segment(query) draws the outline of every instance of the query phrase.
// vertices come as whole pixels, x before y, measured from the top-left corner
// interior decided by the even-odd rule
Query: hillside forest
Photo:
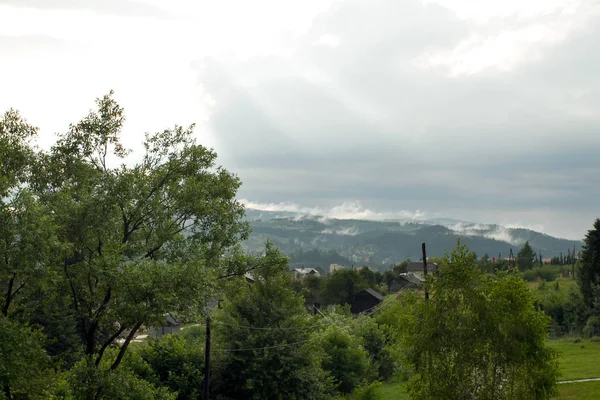
[[[191,127],[177,126],[147,135],[135,155],[121,143],[125,112],[111,93],[96,100],[96,107],[62,133],[48,150],[36,146],[38,130],[13,109],[0,118],[0,399],[378,399],[386,382],[401,381],[411,399],[549,399],[556,394],[559,377],[558,354],[548,341],[557,336],[595,337],[600,328],[600,219],[593,222],[580,250],[546,264],[539,263],[540,253],[526,240],[509,260],[471,251],[471,241],[451,237],[442,255],[433,254],[426,262],[439,267],[411,286],[403,285],[410,260],[344,268],[330,273],[328,263],[344,263],[345,257],[335,250],[297,249],[288,256],[270,239],[250,252],[251,224],[236,196],[242,180],[217,163],[217,153],[197,143]],[[316,261],[322,273],[301,276],[291,273],[292,262],[325,254],[326,262]],[[377,304],[357,310],[357,299],[364,294]],[[387,247],[404,246],[398,236],[389,235]],[[411,242],[411,253],[417,258],[422,244]],[[174,324],[179,328],[172,334],[158,334]]]

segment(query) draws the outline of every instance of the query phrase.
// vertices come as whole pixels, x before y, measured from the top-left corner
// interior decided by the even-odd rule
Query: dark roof
[[[415,284],[420,284],[424,282],[424,279],[417,276],[411,273],[402,273],[401,272],[400,277],[405,279],[409,282]]]
[[[419,262],[412,262],[407,265],[407,271],[409,272],[418,271],[422,272],[423,270],[423,262],[421,261]],[[428,267],[428,272],[432,271],[438,271],[438,264],[437,264],[433,262],[429,262],[427,263]]]
[[[379,300],[383,301],[383,296],[374,290],[370,288],[366,289],[365,289],[357,293],[357,295],[363,292],[365,292],[369,294]]]
[[[166,314],[166,326],[176,326],[180,325],[180,321],[178,318],[171,316],[173,315],[168,314],[167,316]]]

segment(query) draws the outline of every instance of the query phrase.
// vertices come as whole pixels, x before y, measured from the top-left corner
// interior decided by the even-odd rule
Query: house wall
[[[381,301],[371,296],[362,297],[355,299],[351,306],[351,313],[356,314],[366,311],[382,302]]]

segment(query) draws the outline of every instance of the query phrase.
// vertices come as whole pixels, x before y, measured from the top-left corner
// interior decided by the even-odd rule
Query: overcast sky
[[[446,217],[530,227],[561,237],[580,239],[600,214],[600,4],[598,0],[301,0],[0,0],[0,111],[17,107],[28,120],[41,128],[43,145],[51,144],[54,132],[62,131],[86,114],[95,99],[112,89],[128,115],[123,141],[129,148],[138,148],[144,132],[196,122],[199,142],[216,149],[222,164],[239,175],[244,183],[239,197],[259,208],[314,210],[334,216],[380,218],[393,216]]]

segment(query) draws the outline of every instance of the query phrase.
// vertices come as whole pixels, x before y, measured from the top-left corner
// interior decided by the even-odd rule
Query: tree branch
[[[64,264],[64,271],[66,276],[69,283],[73,298],[73,302],[75,310],[79,312],[79,307],[77,294],[71,277],[69,272],[68,271],[68,266],[76,263],[74,262],[70,262],[70,260],[66,258],[65,257]]]
[[[121,362],[124,355],[130,343],[133,339],[137,331],[141,326],[143,323],[143,321],[139,321],[141,322],[136,323],[129,334],[128,335],[119,352],[114,362],[109,369],[114,370],[118,367]]]
[[[111,343],[115,341],[118,336],[127,328],[124,324],[119,330],[112,335],[102,346],[100,350],[97,355],[96,362],[95,360],[95,365],[98,366],[101,360],[106,349]]]

